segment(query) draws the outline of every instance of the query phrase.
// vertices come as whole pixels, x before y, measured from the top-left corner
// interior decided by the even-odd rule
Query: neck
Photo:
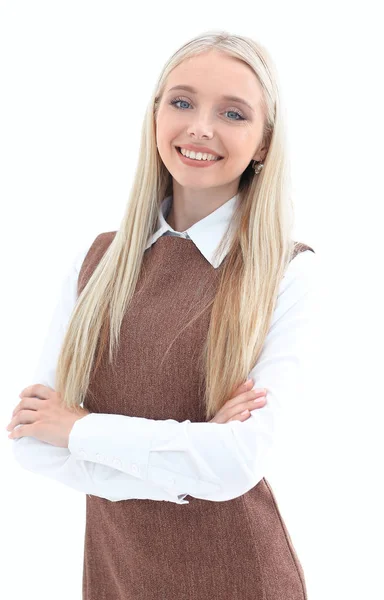
[[[186,190],[174,182],[171,207],[168,214],[166,220],[173,230],[182,233],[213,212],[234,196],[237,192],[237,181],[234,185],[223,188],[212,188],[208,190]]]

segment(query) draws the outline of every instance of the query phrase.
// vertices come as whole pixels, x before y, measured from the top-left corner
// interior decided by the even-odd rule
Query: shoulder
[[[294,256],[288,265],[279,286],[278,295],[273,318],[273,322],[277,321],[284,315],[288,314],[293,311],[315,310],[317,293],[316,292],[318,281],[318,256],[313,251],[305,249]]]
[[[290,262],[280,283],[275,306],[270,325],[271,332],[276,330],[276,326],[285,328],[292,326],[296,327],[298,322],[302,322],[306,319],[312,319],[317,310],[317,300],[318,294],[316,293],[317,279],[317,266],[318,258],[316,254],[308,249],[296,254]]]
[[[98,234],[91,243],[89,241],[82,246],[76,253],[74,261],[74,269],[78,276],[86,258],[87,262],[95,259],[99,261],[113,240],[117,232],[116,230],[111,232],[103,232]]]
[[[292,286],[302,290],[304,292],[305,290],[309,291],[315,283],[318,275],[317,271],[318,267],[318,255],[308,246],[304,244],[300,244],[300,248],[298,252],[295,253],[288,265],[280,285],[279,295]]]

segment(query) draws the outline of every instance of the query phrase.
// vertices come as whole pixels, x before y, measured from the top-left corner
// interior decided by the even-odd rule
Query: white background
[[[2,427],[1,564],[0,596],[8,600],[37,597],[41,600],[80,600],[85,519],[85,496],[63,485],[21,469],[14,459],[5,429],[22,388],[35,382],[31,379],[63,277],[77,252],[101,232],[118,229],[136,166],[140,128],[151,91],[166,59],[191,37],[213,28],[255,38],[268,48],[278,68],[287,113],[296,219],[295,238],[315,248],[319,264],[319,309],[314,324],[316,331],[303,378],[304,394],[286,413],[285,427],[269,477],[305,573],[310,600],[375,599],[384,598],[383,569],[382,421],[383,305],[383,62],[384,48],[379,2],[200,2],[56,1],[0,2],[0,170],[2,285],[1,293]]]

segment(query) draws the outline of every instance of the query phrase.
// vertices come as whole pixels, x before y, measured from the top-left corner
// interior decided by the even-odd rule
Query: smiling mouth
[[[179,153],[186,158],[191,158],[186,156],[181,153],[181,148],[176,146],[176,148]],[[216,162],[223,159],[223,157],[217,157],[217,160],[214,161]],[[210,153],[205,153],[208,154]]]

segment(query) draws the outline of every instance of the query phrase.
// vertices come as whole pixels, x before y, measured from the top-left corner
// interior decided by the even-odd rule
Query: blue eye
[[[186,110],[182,108],[175,105],[179,103],[179,102],[183,102],[187,104],[191,104],[189,102],[181,98],[176,98],[172,100],[171,100],[169,104],[175,106],[177,109],[182,110]],[[241,113],[236,110],[230,110],[225,112],[230,113],[236,114],[239,118],[234,119],[230,119],[230,120],[235,121],[242,121],[246,120],[241,114]]]

